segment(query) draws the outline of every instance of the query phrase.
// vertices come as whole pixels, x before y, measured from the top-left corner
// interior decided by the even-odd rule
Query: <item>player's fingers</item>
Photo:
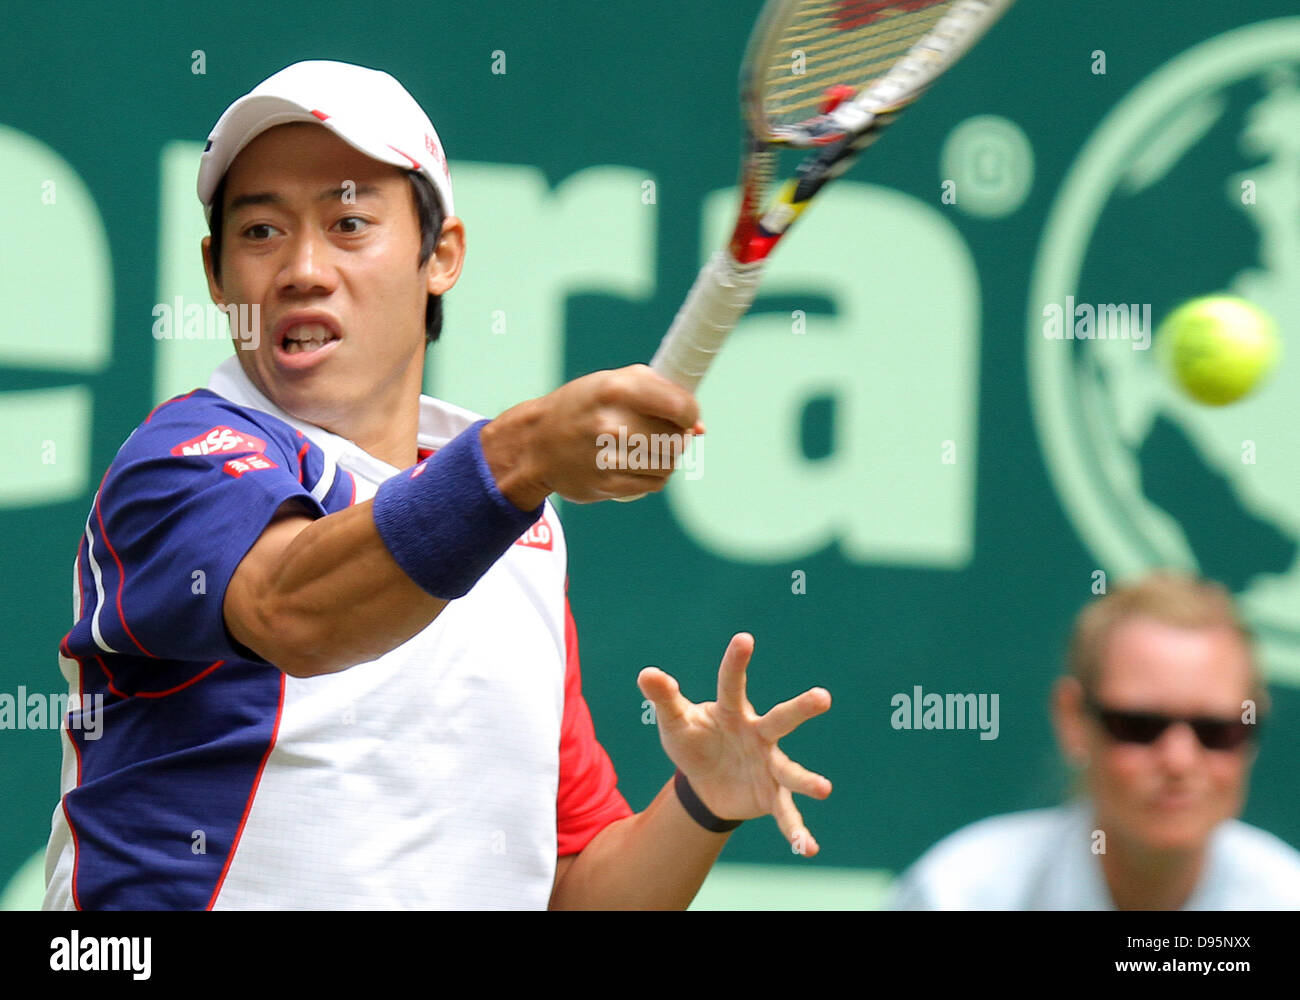
[[[752,634],[742,632],[733,636],[722,659],[718,675],[717,692],[717,701],[720,707],[742,714],[747,704],[746,695],[746,671],[755,646]]]
[[[663,489],[672,470],[663,468],[662,470],[619,470],[616,474],[612,472],[602,479],[599,489],[605,498],[650,492],[657,492]]]
[[[624,408],[606,413],[600,426],[604,428],[595,438],[594,462],[598,468],[662,473],[665,477],[673,471],[688,448],[696,431],[693,427],[682,428],[658,417],[647,417],[632,410]]]
[[[581,488],[570,488],[557,490],[561,496],[574,503],[591,503],[613,499],[638,498],[648,493],[658,493],[664,488],[671,470],[638,472],[624,471],[604,473],[598,482],[581,484]]]
[[[629,424],[634,421],[635,427],[628,426],[626,431],[629,435],[634,430],[649,436],[658,436],[647,440],[646,444],[658,446],[659,451],[666,451],[671,445],[678,454],[685,448],[693,434],[702,433],[699,429],[703,426],[698,421],[692,425],[678,425],[670,420],[629,408],[613,411],[629,416]]]
[[[791,759],[783,753],[776,751],[773,756],[772,771],[778,782],[786,789],[813,798],[824,799],[832,793],[832,783],[824,776],[810,771]]]
[[[795,697],[773,707],[759,720],[758,731],[764,739],[775,742],[792,732],[809,719],[828,711],[831,705],[831,695],[826,689],[818,687],[810,689]]]
[[[680,687],[675,678],[658,668],[649,665],[640,672],[637,679],[638,686],[644,695],[654,704],[656,720],[671,723],[682,720],[692,703],[680,694]]]
[[[795,806],[790,791],[783,787],[778,790],[777,800],[772,814],[786,840],[791,846],[793,852],[806,856],[812,856],[819,852],[819,846],[805,826],[801,815]]]
[[[699,404],[691,393],[653,371],[649,366],[642,364],[627,367],[618,371],[625,379],[615,384],[621,393],[618,401],[649,417],[657,417],[672,423],[679,430],[693,429],[699,419]]]

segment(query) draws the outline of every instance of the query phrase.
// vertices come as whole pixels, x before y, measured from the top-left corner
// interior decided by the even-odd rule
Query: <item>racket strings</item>
[[[795,114],[797,121],[810,116],[805,111],[822,103],[827,87],[835,83],[849,82],[857,91],[865,88],[877,77],[882,75],[910,49],[919,36],[909,35],[894,45],[874,53],[865,62],[862,53],[851,51],[821,53],[818,58],[818,71],[814,79],[803,78],[802,82],[787,87],[769,90],[765,102],[769,108],[780,107],[782,116]],[[788,76],[788,71],[783,76],[769,75],[769,88]]]
[[[835,84],[847,84],[860,91],[891,68],[945,15],[956,0],[948,0],[912,10],[882,12],[873,4],[849,3],[844,0],[822,0],[801,5],[769,51],[769,63],[764,80],[763,109],[772,127],[799,122],[815,115],[828,87]],[[794,51],[801,50],[804,56],[799,73],[795,73]],[[868,23],[845,29],[846,18],[853,16]]]
[[[930,6],[909,12],[879,18],[869,24],[846,30],[828,10],[835,4],[803,4],[799,9],[794,20],[787,25],[782,35],[784,42],[804,42],[826,37],[842,38],[851,37],[860,40],[864,37],[888,38],[892,34],[907,30],[907,21],[931,15],[937,10],[943,12],[954,0],[942,0]]]
[[[821,43],[804,45],[804,72],[794,76],[791,62],[780,61],[768,69],[768,86],[776,88],[769,91],[768,100],[773,103],[783,103],[789,108],[789,98],[809,94],[813,95],[797,104],[803,108],[820,101],[825,87],[834,82],[848,83],[860,89],[898,60],[938,22],[943,11],[932,8],[906,18],[907,22],[888,31],[878,29],[871,33],[870,45],[864,45],[858,31],[846,40],[843,33],[824,34]],[[780,87],[781,82],[788,82],[790,86]],[[787,41],[782,48],[795,44]]]

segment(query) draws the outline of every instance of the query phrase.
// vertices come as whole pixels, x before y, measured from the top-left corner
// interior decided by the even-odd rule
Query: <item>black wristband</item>
[[[701,826],[708,831],[716,833],[730,832],[740,826],[743,820],[725,820],[714,815],[697,797],[683,772],[679,768],[675,774],[674,785],[677,797],[688,814]]]

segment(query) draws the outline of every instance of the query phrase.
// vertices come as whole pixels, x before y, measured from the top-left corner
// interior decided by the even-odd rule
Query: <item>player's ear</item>
[[[450,216],[443,223],[439,239],[426,265],[427,273],[427,288],[430,295],[440,296],[450,289],[457,281],[462,270],[466,249],[464,224],[459,217]]]
[[[210,296],[215,304],[224,306],[225,302],[220,283],[215,274],[213,264],[211,250],[211,236],[204,236],[201,242],[201,250]]]
[[[1081,766],[1087,762],[1089,754],[1086,713],[1083,688],[1079,681],[1071,676],[1063,676],[1056,681],[1052,693],[1052,716],[1060,751],[1072,765]]]

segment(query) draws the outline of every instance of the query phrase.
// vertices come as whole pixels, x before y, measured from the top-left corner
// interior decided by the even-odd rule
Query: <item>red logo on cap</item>
[[[449,169],[446,161],[444,152],[431,134],[426,133],[424,137],[425,148],[437,161],[442,169],[443,173],[449,176]]]

